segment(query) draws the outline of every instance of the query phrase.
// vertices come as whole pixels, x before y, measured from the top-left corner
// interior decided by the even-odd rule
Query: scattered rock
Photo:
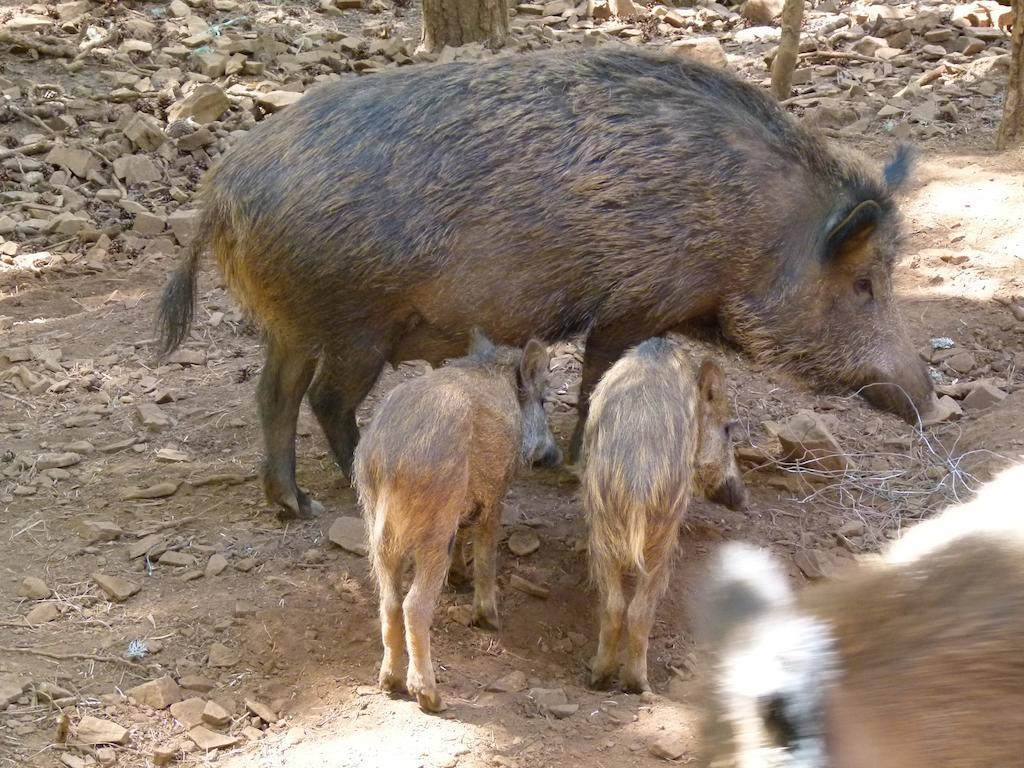
[[[57,606],[53,603],[45,603],[36,606],[29,611],[25,617],[26,622],[31,625],[37,625],[53,621],[60,617],[60,612]]]
[[[62,146],[55,146],[46,157],[45,162],[64,168],[79,178],[84,180],[92,173],[100,170],[101,166],[99,159],[92,153],[86,150],[80,150]]]
[[[90,716],[85,716],[79,723],[75,732],[75,738],[78,743],[89,746],[101,744],[114,744],[123,745],[128,743],[128,729],[114,722],[100,719]]]
[[[943,422],[955,420],[962,416],[962,410],[959,404],[952,398],[947,395],[938,398],[932,410],[921,419],[924,426],[931,426],[939,424]]]
[[[666,760],[675,761],[681,758],[686,752],[688,741],[679,734],[669,733],[661,735],[650,744],[649,749],[650,753],[654,756]]]
[[[43,580],[36,577],[29,576],[24,579],[21,585],[20,594],[28,599],[37,600],[46,599],[51,596],[52,591]]]
[[[746,0],[741,7],[740,14],[754,25],[767,25],[780,16],[783,8],[784,0]]]
[[[246,699],[245,704],[246,709],[269,725],[276,723],[278,719],[277,714],[271,708],[256,700]]]
[[[249,741],[255,741],[263,737],[263,731],[260,730],[252,726],[245,726],[242,730],[242,735]]]
[[[126,137],[139,149],[146,152],[156,150],[167,139],[158,121],[150,115],[138,111],[129,120],[123,130]]]
[[[971,411],[979,411],[984,410],[1000,403],[1007,397],[1007,393],[990,383],[985,381],[980,381],[975,384],[964,399],[962,405],[963,409]]]
[[[211,556],[206,566],[205,573],[207,577],[212,577],[219,576],[227,568],[228,562],[226,558],[222,555],[218,553]]]
[[[219,643],[215,643],[210,646],[208,653],[208,662],[209,666],[219,668],[225,668],[232,667],[240,661],[241,655],[239,651],[227,647]]]
[[[158,561],[160,564],[181,567],[191,567],[196,565],[196,560],[194,556],[179,551],[169,550],[162,554]]]
[[[366,535],[365,524],[361,518],[342,516],[337,518],[328,531],[328,538],[336,545],[349,552],[365,557],[369,553]]]
[[[188,730],[203,723],[203,714],[206,704],[204,699],[197,697],[193,697],[170,705],[171,715],[187,730]]]
[[[844,452],[819,415],[811,411],[802,410],[782,424],[765,423],[765,429],[774,433],[782,448],[782,461],[795,463],[804,468],[834,472],[842,472],[852,467],[852,462]]]
[[[567,703],[549,706],[546,711],[557,719],[564,719],[576,713],[579,709],[579,703]]]
[[[127,580],[120,577],[101,573],[92,573],[92,580],[105,592],[110,600],[114,602],[124,602],[132,596],[140,591],[141,587]]]
[[[141,539],[129,547],[129,559],[136,559],[148,554],[152,557],[156,557],[166,549],[166,541],[165,537],[159,534],[151,534]]]
[[[807,578],[815,580],[832,577],[836,570],[836,557],[830,553],[822,550],[804,550],[797,553],[794,557],[794,562],[801,571]]]
[[[945,365],[957,373],[962,374],[967,374],[976,367],[976,360],[973,354],[965,350],[961,350],[956,352],[944,360]]]
[[[129,689],[127,693],[135,700],[137,704],[159,710],[164,709],[180,701],[182,696],[178,684],[170,677],[166,675],[160,678]]]
[[[268,113],[273,113],[281,110],[297,102],[304,94],[291,91],[278,90],[256,95],[255,100],[258,106]]]
[[[549,714],[559,719],[570,716],[578,710],[578,704],[570,704],[565,691],[561,688],[552,689],[532,688],[528,692],[528,698],[533,701],[543,714]]]
[[[510,579],[509,586],[517,590],[541,599],[547,599],[550,595],[550,589],[546,586],[537,584],[522,577],[517,574],[513,574]]]
[[[668,46],[669,51],[684,55],[707,65],[723,69],[727,68],[728,64],[725,52],[717,38],[709,36],[702,37],[691,37],[675,41]]]
[[[540,546],[540,539],[536,534],[530,531],[515,531],[509,537],[507,543],[509,550],[514,554],[518,556],[527,556],[538,550]]]
[[[527,686],[527,677],[522,671],[516,670],[498,679],[486,687],[486,691],[508,693],[514,693],[526,690]]]
[[[176,493],[180,486],[180,482],[165,481],[145,488],[132,488],[126,489],[122,496],[122,500],[145,500],[163,498],[168,497]]]
[[[120,538],[123,534],[122,529],[114,523],[107,521],[94,521],[77,519],[73,524],[79,536],[83,539],[90,543],[94,543],[104,541],[112,541]]]
[[[165,428],[172,426],[174,420],[169,416],[155,403],[142,403],[137,406],[136,412],[137,418],[141,425],[151,430],[160,431]]]
[[[179,686],[185,689],[206,693],[210,692],[216,686],[213,682],[204,677],[196,675],[186,675],[179,678]]]
[[[231,721],[231,715],[226,709],[216,702],[211,700],[205,704],[202,714],[202,720],[207,724],[219,727],[229,724]]]
[[[37,456],[35,464],[36,468],[41,471],[54,468],[67,468],[79,464],[82,459],[81,455],[71,452],[65,453],[44,453]]]
[[[199,748],[207,751],[232,747],[238,743],[238,739],[230,736],[212,731],[202,726],[196,726],[188,730],[188,735],[196,744]]]
[[[23,679],[12,675],[0,674],[0,708],[4,708],[18,699],[22,696],[25,690],[29,687],[29,683]]]
[[[178,742],[168,744],[162,745],[154,749],[151,757],[154,765],[159,766],[167,765],[175,761],[182,750]],[[180,0],[175,1],[180,2]]]
[[[167,111],[167,117],[170,122],[191,118],[197,123],[206,124],[217,120],[230,108],[231,104],[224,92],[217,86],[210,84],[204,84],[197,87],[183,100],[171,106]]]
[[[162,172],[153,159],[145,155],[128,155],[117,158],[113,163],[115,175],[124,180],[127,185],[131,186],[158,181],[162,178]]]
[[[471,626],[473,619],[473,612],[471,607],[467,605],[452,605],[447,608],[447,616],[453,621],[467,627]]]

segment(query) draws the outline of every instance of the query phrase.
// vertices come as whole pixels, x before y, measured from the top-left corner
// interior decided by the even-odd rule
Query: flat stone
[[[147,402],[138,404],[136,408],[136,417],[142,426],[155,431],[159,431],[173,424],[173,420],[156,404]]]
[[[29,576],[23,580],[20,589],[20,594],[23,596],[33,600],[40,600],[45,599],[51,596],[52,591],[43,580],[36,577]]]
[[[100,170],[101,164],[98,158],[86,150],[75,149],[64,146],[55,146],[45,158],[45,162],[66,169],[80,179],[86,179],[90,173]]]
[[[566,692],[561,688],[554,689],[532,688],[528,692],[528,698],[535,702],[542,712],[549,713],[555,707],[560,707],[569,704]]]
[[[232,747],[238,743],[238,739],[230,736],[212,731],[202,726],[197,726],[189,729],[188,733],[189,737],[194,741],[199,748],[207,751]]]
[[[187,553],[172,550],[168,550],[160,556],[158,563],[165,565],[169,565],[179,567],[191,567],[196,565],[196,561],[195,557]]]
[[[546,586],[537,584],[522,577],[517,574],[513,574],[510,578],[509,585],[512,588],[538,598],[543,599],[547,599],[550,595],[550,589]]]
[[[232,105],[224,92],[217,86],[210,84],[205,84],[197,87],[183,100],[171,106],[167,111],[168,121],[173,122],[191,117],[196,123],[205,124],[218,120]]]
[[[54,468],[65,468],[74,466],[81,462],[82,458],[80,454],[72,452],[67,452],[63,453],[47,453],[39,454],[36,459],[35,466],[39,471]]]
[[[60,617],[60,612],[57,606],[52,603],[44,603],[34,607],[26,614],[25,619],[28,624],[33,625],[37,625],[54,621]]]
[[[1002,402],[1007,397],[1007,393],[987,381],[976,382],[967,395],[963,400],[962,406],[965,410],[974,411],[979,411],[987,409]]]
[[[166,136],[160,123],[149,114],[138,112],[133,115],[123,129],[124,135],[139,149],[146,152],[155,150],[166,141]]]
[[[214,682],[202,676],[196,675],[186,675],[179,678],[179,686],[185,689],[197,691],[203,693],[208,693],[216,687]]]
[[[156,680],[150,681],[130,689],[126,692],[140,705],[145,706],[158,710],[164,709],[180,701],[182,697],[181,690],[177,683],[170,677],[166,675]]]
[[[129,559],[136,559],[147,554],[154,556],[161,554],[166,548],[166,541],[165,537],[159,534],[151,534],[141,539],[129,547]]]
[[[167,765],[175,761],[181,751],[180,743],[175,742],[156,747],[152,753],[151,757],[154,765],[159,766]]]
[[[557,719],[563,719],[569,717],[574,714],[579,710],[579,703],[567,703],[565,704],[558,704],[547,707],[546,711]]]
[[[948,421],[952,421],[962,416],[962,410],[959,404],[952,398],[947,395],[938,398],[934,406],[922,419],[923,426],[931,426]]]
[[[675,41],[668,46],[669,51],[683,55],[710,66],[725,69],[728,65],[725,52],[717,38],[710,36],[703,36],[699,37],[690,37]]]
[[[158,181],[162,178],[162,171],[151,158],[145,155],[124,155],[114,160],[114,171],[116,176],[124,180],[129,186]]]
[[[228,562],[226,558],[222,555],[217,553],[210,557],[205,569],[206,576],[211,577],[219,576],[227,568]]]
[[[672,761],[680,759],[686,752],[688,740],[678,734],[666,733],[655,739],[649,746],[649,750],[652,755],[661,759]]]
[[[130,488],[125,490],[122,494],[122,500],[145,500],[163,498],[171,496],[177,491],[180,486],[180,482],[165,481],[154,485],[143,488]]]
[[[342,516],[337,518],[328,531],[328,538],[336,545],[349,552],[365,557],[369,551],[366,536],[365,524],[361,518]]]
[[[18,700],[29,686],[29,681],[18,676],[7,674],[0,674],[0,708],[4,708]]]
[[[112,602],[123,602],[140,591],[142,587],[120,577],[97,572],[92,574],[92,579],[103,591]]]
[[[208,653],[208,662],[209,666],[217,668],[225,668],[232,667],[240,661],[241,655],[239,651],[227,647],[219,643],[215,643],[210,646]]]
[[[218,727],[226,725],[231,722],[231,714],[216,702],[211,700],[205,704],[202,714],[202,719],[204,723]]]
[[[263,737],[263,731],[260,730],[252,726],[246,726],[241,730],[242,735],[249,741],[255,741]]]
[[[245,704],[247,710],[258,717],[270,726],[278,721],[278,715],[268,706],[256,700],[246,699]]]
[[[90,543],[94,543],[104,541],[112,541],[119,538],[123,535],[123,531],[120,527],[113,523],[108,521],[95,521],[77,519],[72,523],[79,537]]]
[[[836,557],[830,553],[822,550],[804,550],[797,553],[793,558],[796,565],[807,578],[815,580],[832,577],[836,570]]]
[[[272,113],[279,111],[297,102],[304,95],[301,93],[279,90],[255,95],[255,100],[258,106],[267,112]]]
[[[775,434],[782,448],[782,461],[798,464],[802,468],[831,472],[842,472],[852,467],[852,462],[842,449],[819,415],[811,411],[802,410],[782,424],[765,423],[766,428]]]
[[[205,365],[207,358],[206,354],[203,350],[184,348],[175,351],[172,355],[167,358],[167,363],[174,363],[182,365]]]
[[[486,687],[486,690],[491,692],[514,693],[526,690],[528,684],[526,674],[519,670],[516,670],[496,680]]]
[[[204,723],[203,714],[207,702],[203,699],[198,697],[192,697],[175,703],[170,706],[170,714],[187,730]]]
[[[518,556],[527,556],[538,550],[540,546],[540,539],[536,534],[530,531],[515,531],[509,537],[507,543],[508,549],[514,554]]]
[[[114,722],[100,719],[90,716],[85,716],[79,723],[75,732],[75,740],[79,743],[84,745],[113,744],[123,745],[128,743],[129,730]]]
[[[961,350],[948,357],[944,362],[948,367],[957,373],[962,374],[966,374],[973,370],[976,365],[976,360],[973,354],[965,350]]]

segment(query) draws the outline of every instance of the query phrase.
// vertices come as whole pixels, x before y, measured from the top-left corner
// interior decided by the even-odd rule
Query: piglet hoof
[[[622,691],[629,694],[641,694],[651,692],[651,688],[646,677],[636,677],[625,673],[620,679]]]
[[[382,669],[379,676],[379,686],[382,691],[390,695],[400,694],[406,692],[406,687],[405,683],[398,674],[388,670]]]
[[[605,671],[592,671],[589,676],[588,683],[589,687],[594,690],[606,691],[612,688],[613,673]]]
[[[447,709],[440,696],[439,692],[435,688],[428,690],[425,689],[414,692],[419,706],[425,713],[441,713]]]
[[[474,613],[472,625],[482,629],[496,632],[500,630],[500,621],[497,610],[493,608],[486,609],[482,608],[476,608]]]

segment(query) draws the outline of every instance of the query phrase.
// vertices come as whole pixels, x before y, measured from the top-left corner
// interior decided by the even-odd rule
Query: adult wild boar
[[[891,289],[897,216],[893,193],[907,171],[907,154],[899,152],[882,174],[797,126],[767,94],[727,73],[676,56],[611,48],[599,50],[564,49],[473,64],[453,63],[325,84],[236,142],[205,181],[197,242],[166,286],[160,309],[163,353],[174,349],[189,333],[200,253],[209,245],[236,297],[265,327],[267,358],[257,392],[265,443],[264,486],[269,498],[297,515],[319,508],[295,483],[295,424],[304,392],[341,466],[349,475],[358,433],[354,413],[386,363],[419,358],[435,363],[461,355],[475,325],[497,343],[521,346],[534,336],[552,341],[587,332],[578,422],[569,455],[576,460],[592,387],[625,349],[663,331],[712,322],[745,351],[821,388],[862,391],[871,402],[911,421],[934,400],[932,385],[903,331]]]

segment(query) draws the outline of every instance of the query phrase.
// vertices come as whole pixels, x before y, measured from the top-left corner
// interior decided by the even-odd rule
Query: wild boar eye
[[[870,298],[874,298],[873,286],[870,278],[866,277],[862,277],[855,280],[854,286],[856,293],[866,296]]]

